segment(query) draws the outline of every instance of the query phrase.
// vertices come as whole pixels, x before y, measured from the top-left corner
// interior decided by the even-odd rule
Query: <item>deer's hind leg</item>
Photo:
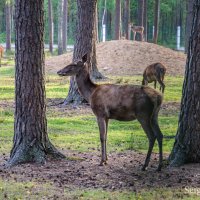
[[[138,120],[140,123],[142,127],[148,138],[149,144],[149,146],[147,154],[144,165],[143,164],[142,170],[144,171],[148,165],[150,160],[151,155],[154,145],[156,138],[156,137],[153,130],[151,126],[150,119],[143,119],[142,117],[140,118],[139,116]]]
[[[154,118],[153,116],[152,123],[152,127],[154,131],[154,133],[156,136],[158,142],[159,150],[159,164],[157,170],[157,171],[161,171],[163,159],[162,145],[163,135],[158,124],[157,116],[155,116]]]
[[[163,81],[159,80],[158,81],[160,85],[160,92],[161,90],[163,94],[164,93],[165,87],[165,83],[164,85]]]
[[[157,81],[155,79],[154,84],[154,89],[156,89]]]
[[[97,120],[99,128],[100,135],[101,147],[101,160],[100,165],[108,164],[107,163],[107,152],[106,147],[107,137],[107,133],[108,119],[103,118],[101,117],[97,117]]]

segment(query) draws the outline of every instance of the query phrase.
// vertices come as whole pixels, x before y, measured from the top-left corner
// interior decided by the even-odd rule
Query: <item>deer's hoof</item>
[[[143,171],[146,171],[146,168],[148,167],[144,166],[140,169]]]
[[[158,172],[160,172],[162,167],[160,164],[156,170]]]
[[[99,165],[99,166],[103,166],[107,165],[107,162],[105,161],[101,161]]]

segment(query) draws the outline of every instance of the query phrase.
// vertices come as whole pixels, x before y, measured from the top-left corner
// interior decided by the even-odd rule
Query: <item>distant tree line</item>
[[[102,31],[102,25],[106,24],[105,34],[106,40],[116,39],[116,35],[118,31],[119,37],[129,37],[129,39],[133,39],[133,35],[128,28],[128,24],[131,23],[135,25],[144,26],[144,30],[145,40],[151,42],[159,43],[159,44],[175,48],[176,42],[177,26],[181,26],[181,46],[185,46],[184,41],[185,41],[186,7],[187,0],[109,0],[98,0],[97,3],[97,32],[97,40],[101,42],[103,38]],[[74,44],[77,20],[77,2],[73,0],[45,0],[44,3],[45,40],[45,44],[49,44],[50,51],[53,52],[53,44],[58,44],[58,53],[61,54],[66,51],[66,44]],[[0,0],[0,43],[6,43],[8,51],[10,48],[10,43],[14,41],[14,0]],[[138,41],[140,39],[136,37]],[[157,29],[156,23],[158,27]]]

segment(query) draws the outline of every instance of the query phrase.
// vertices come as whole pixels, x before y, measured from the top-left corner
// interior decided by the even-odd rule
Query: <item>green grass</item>
[[[198,194],[194,192],[188,193],[186,189],[174,188],[175,189],[160,187],[162,188],[157,188],[146,190],[142,190],[139,192],[125,191],[127,190],[117,191],[108,191],[100,189],[70,189],[59,190],[50,183],[42,184],[42,185],[36,182],[19,182],[8,180],[3,180],[2,181],[0,177],[0,199],[21,200],[30,199],[28,200],[43,199],[70,199],[93,200],[134,200],[158,200],[163,199],[167,200],[176,199],[176,200],[180,199],[189,200],[198,200],[199,198]]]
[[[95,116],[91,114],[83,115],[79,115],[77,110],[77,115],[63,117],[61,111],[57,110],[47,111],[48,129],[48,134],[53,144],[60,149],[70,149],[82,152],[90,152],[99,151],[100,147],[99,133],[96,121]],[[125,199],[196,199],[196,195],[192,196],[188,194],[184,195],[184,192],[179,189],[163,188],[159,188],[154,190],[145,190],[138,193],[127,191],[107,191],[96,189],[86,189],[82,191],[75,189],[71,191],[67,189],[63,192],[63,198],[80,199]],[[111,152],[115,151],[116,152],[131,150],[146,152],[148,147],[148,141],[140,125],[137,121],[131,122],[121,122],[110,119],[108,133],[108,151]],[[6,194],[9,199],[40,199],[45,196],[50,197],[55,189],[52,185],[46,184],[39,186],[35,182],[25,183],[27,182],[4,181],[0,179],[0,199],[4,199]],[[0,139],[1,143],[0,148],[0,154],[7,154],[11,151],[14,125],[14,109],[10,106],[0,106]],[[0,68],[0,103],[3,102],[5,104],[13,105],[14,97],[14,67],[7,66]],[[69,86],[69,78],[56,76],[58,75],[48,74],[46,77],[46,94],[47,98],[55,99],[60,98],[65,98],[67,94]],[[164,97],[164,102],[180,102],[181,96],[183,77],[173,77],[167,76],[165,79],[166,85],[166,89]],[[178,113],[174,112],[160,115],[159,120],[160,127],[165,137],[166,136],[171,136],[176,134],[178,119]],[[108,82],[120,84],[141,84],[142,76],[113,77]],[[168,139],[164,138],[163,143],[163,149],[165,153],[169,153],[171,150],[175,139]],[[157,142],[153,151],[158,152]],[[149,85],[153,88],[153,83]],[[51,190],[51,195],[47,192]]]
[[[49,184],[39,184],[36,182],[17,182],[9,180],[1,180],[1,177],[0,180],[0,198],[1,200],[5,199],[14,200],[21,200],[28,199],[26,200],[44,199],[44,196],[45,197],[53,197],[56,190],[55,188],[51,188],[53,187]],[[45,199],[49,199],[47,198],[45,198]]]
[[[59,113],[53,118],[49,112],[48,117],[48,132],[51,139],[59,148],[67,148],[82,151],[89,151],[94,148],[96,149],[100,148],[99,136],[97,124],[94,115],[66,117],[59,117]],[[128,149],[132,149],[140,151],[146,151],[148,146],[148,141],[140,125],[137,121],[131,122],[122,122],[110,120],[108,134],[108,151],[123,151]],[[9,141],[0,146],[0,152],[8,152],[12,143],[14,115],[12,109],[6,107],[0,109],[0,135],[1,139]],[[60,77],[56,75],[47,75],[46,80],[46,92],[47,98],[65,98],[69,87],[69,79],[65,77]],[[14,99],[14,71],[13,67],[2,67],[0,70],[0,74],[2,74],[0,81],[0,92],[1,90],[0,100],[8,101],[8,102]],[[179,102],[181,97],[181,90],[183,78],[181,77],[171,77],[167,76],[165,80],[167,84],[164,100],[166,102]],[[166,115],[160,115],[159,120],[160,126],[162,131],[165,136],[175,135],[177,127],[178,113],[170,114]],[[112,77],[108,82],[116,83],[141,84],[141,76],[136,76],[132,77],[126,76],[128,77]],[[164,152],[170,152],[173,144],[173,140],[164,139],[163,145]],[[157,143],[154,150],[158,150]]]

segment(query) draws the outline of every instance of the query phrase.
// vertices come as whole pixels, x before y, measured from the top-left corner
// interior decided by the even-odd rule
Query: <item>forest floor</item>
[[[162,194],[162,189],[169,191],[169,199],[181,199],[189,197],[194,194],[196,198],[200,193],[200,164],[188,164],[178,168],[169,168],[166,164],[161,172],[156,172],[156,168],[158,164],[158,154],[153,152],[149,167],[146,172],[140,170],[145,159],[146,153],[142,152],[128,150],[123,152],[110,152],[108,156],[108,165],[104,166],[99,166],[100,156],[100,149],[88,152],[81,152],[70,149],[63,149],[61,150],[67,157],[67,159],[58,161],[48,160],[45,165],[29,164],[25,164],[8,169],[4,168],[4,164],[8,158],[8,154],[0,155],[0,175],[1,179],[7,181],[12,180],[16,182],[24,182],[29,181],[38,183],[41,185],[50,184],[51,189],[47,189],[47,198],[42,199],[84,199],[83,194],[69,196],[65,197],[65,192],[69,193],[78,190],[91,190],[95,189],[107,191],[130,191],[137,194],[143,191],[147,191],[151,193],[160,193],[154,195],[153,199],[165,199],[166,194]],[[184,53],[175,51],[153,44],[122,40],[120,41],[112,41],[98,44],[97,51],[98,68],[106,76],[112,75],[121,76],[141,75],[146,66],[155,62],[162,62],[167,68],[167,74],[173,76],[183,76],[185,67],[186,57]],[[46,70],[47,74],[54,74],[61,68],[71,62],[72,58],[72,52],[67,54],[46,59]],[[52,106],[49,100],[47,110],[59,112],[61,116],[69,116],[91,114],[91,109],[86,105],[80,106],[79,109],[74,109],[70,106],[63,108],[63,106]],[[179,109],[179,103],[169,103],[164,105],[161,112],[170,113]],[[10,103],[9,107],[13,108],[14,104]],[[168,154],[165,154],[163,158],[167,159]],[[110,197],[106,199],[116,199],[116,197]],[[0,106],[5,106],[2,100]],[[135,197],[138,199],[144,199],[137,196]],[[38,192],[33,189],[30,192]],[[94,199],[92,197],[85,199]],[[147,199],[152,199],[147,196]],[[129,199],[135,199],[130,197]]]

